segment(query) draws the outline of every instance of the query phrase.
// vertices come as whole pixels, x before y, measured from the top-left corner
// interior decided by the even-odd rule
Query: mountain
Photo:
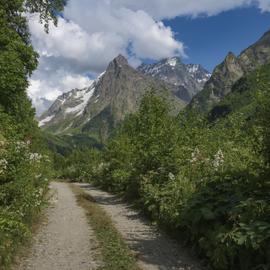
[[[269,89],[266,86],[270,84],[270,64],[262,66],[246,75],[236,82],[232,87],[231,92],[227,95],[217,104],[209,111],[208,116],[208,121],[213,122],[223,119],[225,120],[227,116],[236,113],[240,113],[242,118],[247,120],[248,124],[255,120],[258,114],[258,110],[260,106],[258,103],[258,99],[264,98],[262,91],[266,91]],[[257,94],[260,93],[260,95]]]
[[[176,113],[186,105],[185,101],[175,95],[177,88],[176,86],[167,84],[163,81],[147,76],[130,66],[125,58],[120,55],[112,61],[104,73],[88,87],[83,89],[75,89],[58,97],[49,110],[42,115],[39,120],[39,124],[42,128],[55,134],[91,133],[95,137],[99,136],[106,137],[114,127],[124,119],[126,115],[134,112],[138,109],[141,99],[147,90],[154,89],[159,94],[164,95],[165,89],[169,89],[167,96],[173,106],[173,112]]]
[[[137,69],[144,74],[163,81],[170,85],[174,86],[175,94],[181,99],[185,100],[186,102],[190,102],[193,96],[202,90],[205,84],[208,80],[210,78],[211,74],[200,65],[196,64],[183,64],[180,58],[176,57],[168,58],[156,63],[152,64],[143,64]]]
[[[247,75],[251,72],[264,65],[270,63],[270,31],[268,31],[254,44],[245,50],[238,56],[236,56],[231,52],[228,54],[223,62],[215,68],[211,77],[206,83],[203,90],[196,95],[191,102],[190,107],[198,110],[202,112],[207,112],[216,104],[231,92],[233,85],[242,77]]]

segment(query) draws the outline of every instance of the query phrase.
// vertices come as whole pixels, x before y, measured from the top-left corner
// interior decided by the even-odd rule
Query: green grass
[[[103,261],[103,266],[100,267],[99,270],[140,270],[136,263],[136,259],[134,255],[125,243],[120,234],[114,226],[109,216],[105,212],[95,201],[90,195],[86,193],[78,187],[72,184],[71,187],[76,196],[78,204],[85,209],[90,224],[94,232],[99,243],[101,253]]]

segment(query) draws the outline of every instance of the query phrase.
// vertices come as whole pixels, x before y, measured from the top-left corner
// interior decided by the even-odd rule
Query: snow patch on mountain
[[[196,65],[189,65],[187,66],[188,72],[193,74],[197,72],[199,68],[199,65],[195,64]]]
[[[167,65],[168,63],[171,67],[175,67],[177,64],[177,60],[178,62],[177,58],[169,58],[167,61]]]
[[[76,93],[76,98],[79,98],[81,103],[77,105],[74,107],[70,107],[66,108],[65,112],[68,114],[76,114],[76,116],[78,116],[82,114],[92,96],[93,96],[95,89],[95,85],[94,83],[89,87],[91,88],[86,88],[81,90]]]
[[[49,116],[44,119],[40,121],[39,122],[39,127],[41,127],[45,125],[46,123],[51,121],[55,116],[56,115],[53,115]]]

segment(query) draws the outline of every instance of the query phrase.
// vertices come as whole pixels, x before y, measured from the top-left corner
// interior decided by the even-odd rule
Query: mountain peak
[[[179,63],[181,63],[181,61],[179,57],[170,57],[172,58],[167,58],[166,60],[166,64],[170,65],[170,66],[174,67]]]
[[[121,65],[119,66],[124,65],[122,66],[128,65],[128,61],[123,55],[119,54],[113,61],[116,65]]]
[[[150,64],[143,64],[137,68],[141,73],[162,81],[174,87],[177,96],[187,102],[189,102],[193,96],[199,92],[203,87],[205,83],[210,77],[210,73],[204,69],[201,65],[197,64],[186,64],[182,63],[180,57],[171,57],[162,60],[156,63]]]
[[[235,54],[234,53],[230,51],[227,55],[225,59],[225,62],[230,62],[237,58]]]
[[[124,69],[129,66],[128,61],[123,55],[120,54],[110,62],[108,66],[107,71],[110,70],[114,72],[118,72],[123,69],[124,66]]]
[[[268,31],[256,42],[243,51],[239,56],[235,56],[232,52],[229,52],[224,61],[215,68],[212,76],[205,86],[201,93],[194,97],[193,101],[191,103],[191,107],[195,107],[200,110],[206,112],[210,110],[211,108],[232,91],[232,87],[239,79],[253,71],[262,66],[270,63],[270,31]]]

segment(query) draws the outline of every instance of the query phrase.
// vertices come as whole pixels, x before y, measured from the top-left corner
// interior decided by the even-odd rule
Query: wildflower
[[[192,157],[190,161],[192,164],[196,163],[200,158],[200,154],[201,156],[200,151],[197,147],[196,147],[193,153],[192,152]]]
[[[8,163],[6,159],[1,159],[0,162],[0,174],[2,174],[7,168]]]
[[[38,153],[30,153],[29,160],[30,158],[30,161],[36,162],[34,161],[38,162],[42,159],[42,155]]]
[[[221,149],[219,149],[217,153],[214,155],[213,166],[215,169],[216,171],[224,162],[224,155]]]
[[[172,181],[175,180],[175,175],[174,174],[170,172],[168,176],[170,178],[168,179]]]

